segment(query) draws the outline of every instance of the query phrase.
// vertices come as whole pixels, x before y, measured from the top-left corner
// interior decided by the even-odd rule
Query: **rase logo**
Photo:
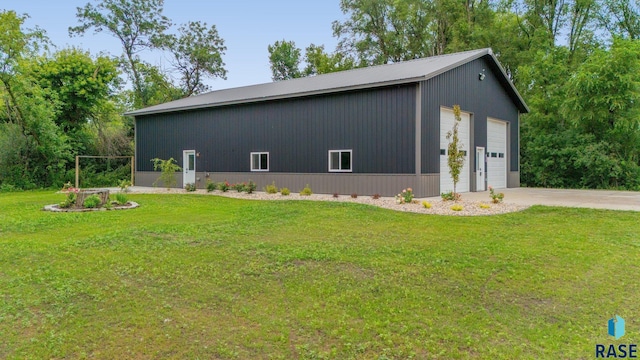
[[[609,344],[608,346],[601,344],[596,344],[596,358],[628,358],[633,359],[637,358],[637,344],[617,344],[619,345]],[[625,332],[625,320],[621,317],[616,315],[608,321],[608,334],[617,340],[624,336]]]

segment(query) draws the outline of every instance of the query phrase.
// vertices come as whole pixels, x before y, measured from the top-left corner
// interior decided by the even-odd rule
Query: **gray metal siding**
[[[265,151],[270,153],[270,172],[301,173],[328,173],[328,150],[353,149],[353,173],[390,174],[415,174],[415,84],[405,85],[296,99],[272,101],[199,110],[136,117],[137,156],[136,167],[138,171],[153,171],[151,159],[156,157],[166,159],[172,156],[182,167],[182,150],[195,150],[201,154],[197,159],[196,170],[211,172],[250,172],[250,152]]]
[[[218,182],[225,181],[230,183],[245,182],[252,179],[257,185],[258,191],[262,191],[265,186],[274,182],[278,188],[287,187],[293,192],[298,192],[308,183],[314,193],[329,194],[337,193],[343,195],[355,194],[362,196],[377,194],[390,197],[395,196],[402,188],[412,187],[417,197],[439,196],[439,174],[420,175],[410,174],[348,174],[326,173],[318,174],[294,173],[276,173],[258,172],[249,174],[245,172],[237,173],[209,173],[209,178],[205,172],[196,172],[196,186],[203,189],[208,181]],[[137,172],[136,185],[141,186],[152,186],[159,176],[160,172]],[[178,188],[183,187],[182,176],[179,172],[175,176]]]
[[[495,118],[509,122],[510,140],[510,163],[509,170],[518,172],[519,160],[519,136],[518,109],[507,91],[496,78],[501,75],[491,62],[481,58],[451,70],[432,79],[423,82],[422,90],[422,173],[439,173],[440,160],[439,149],[439,128],[440,106],[451,107],[456,104],[460,105],[463,111],[472,113],[473,124],[471,126],[473,133],[470,162],[475,164],[475,146],[487,147],[487,117]],[[484,71],[486,76],[483,81],[479,81],[479,74]]]

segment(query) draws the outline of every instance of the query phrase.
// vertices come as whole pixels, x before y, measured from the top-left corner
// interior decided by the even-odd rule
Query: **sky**
[[[223,58],[227,72],[227,80],[217,79],[206,82],[215,90],[271,82],[271,72],[269,67],[267,46],[278,40],[294,41],[297,47],[303,49],[312,43],[319,45],[324,44],[327,51],[333,51],[338,41],[332,35],[331,25],[333,21],[345,19],[339,8],[339,0],[310,1],[304,0],[164,0],[164,15],[170,18],[175,25],[191,21],[202,21],[210,25],[215,24],[219,34],[224,40],[227,50]],[[69,37],[68,27],[78,25],[75,8],[82,7],[89,2],[96,4],[96,0],[66,0],[62,1],[48,0],[0,0],[0,10],[13,10],[20,14],[26,14],[30,17],[25,24],[27,28],[39,27],[45,30],[52,43],[59,49],[71,46],[76,46],[89,51],[93,56],[103,52],[116,56],[122,54],[121,45],[117,39],[105,33],[94,34],[92,29],[83,36]],[[140,54],[145,61],[166,68],[170,66],[167,55],[158,52]]]

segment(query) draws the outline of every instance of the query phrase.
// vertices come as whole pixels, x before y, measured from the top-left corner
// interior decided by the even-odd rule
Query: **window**
[[[447,154],[447,150],[445,149],[440,149],[440,155],[445,155]]]
[[[267,152],[252,152],[251,155],[251,171],[269,171],[269,153]]]
[[[352,172],[352,150],[329,150],[329,172]]]
[[[499,153],[498,156],[500,158],[504,158],[504,153]]]

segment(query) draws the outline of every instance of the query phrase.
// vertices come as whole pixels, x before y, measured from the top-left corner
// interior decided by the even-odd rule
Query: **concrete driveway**
[[[591,208],[600,209],[625,210],[640,211],[640,192],[626,191],[600,190],[577,190],[555,189],[527,188],[497,189],[496,191],[505,193],[505,202],[524,205],[538,205]],[[462,194],[464,200],[490,202],[489,192],[474,192]]]

